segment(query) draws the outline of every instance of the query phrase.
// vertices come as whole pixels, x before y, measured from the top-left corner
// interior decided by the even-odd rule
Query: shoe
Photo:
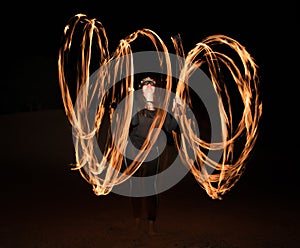
[[[147,234],[150,236],[154,236],[159,234],[156,230],[155,226],[155,222],[153,221],[148,221],[148,230]]]
[[[139,235],[141,232],[141,219],[139,218],[135,218],[134,229],[134,231],[135,235]]]

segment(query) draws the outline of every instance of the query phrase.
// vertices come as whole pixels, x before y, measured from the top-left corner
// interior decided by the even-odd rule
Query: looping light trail
[[[158,54],[158,64],[167,68],[166,79],[163,86],[167,92],[171,92],[173,83],[172,72],[168,48],[160,37],[154,31],[147,29],[138,30],[121,40],[114,53],[110,55],[108,47],[108,40],[104,26],[95,19],[90,19],[85,15],[79,14],[71,18],[65,28],[62,44],[59,53],[58,63],[59,83],[65,112],[73,129],[76,164],[73,169],[79,170],[83,178],[92,185],[95,195],[105,195],[111,192],[112,188],[130,178],[139,167],[147,155],[148,148],[154,143],[149,140],[156,140],[158,135],[157,126],[161,127],[167,112],[162,110],[156,117],[143,146],[136,158],[125,171],[121,172],[132,113],[134,81],[134,67],[132,43],[142,36],[149,38]],[[171,38],[177,56],[184,59],[178,61],[180,69],[179,77],[176,87],[176,95],[190,106],[192,101],[189,90],[189,82],[195,70],[203,69],[210,80],[218,100],[218,107],[222,132],[220,141],[208,141],[201,138],[192,127],[198,124],[187,117],[185,104],[174,112],[182,129],[180,134],[173,133],[176,147],[181,150],[180,154],[182,162],[189,169],[199,184],[212,199],[219,199],[236,184],[243,172],[248,159],[257,139],[259,122],[262,114],[262,105],[259,93],[259,78],[257,74],[257,66],[254,60],[244,47],[237,41],[225,35],[211,35],[200,42],[191,50],[185,54],[181,39]],[[114,102],[119,102],[125,98],[124,110],[117,113],[111,108],[108,120],[118,122],[122,127],[114,131],[115,138],[99,137],[103,144],[103,151],[99,157],[99,148],[95,141],[104,120],[106,104],[110,105]],[[232,102],[232,91],[233,87],[235,91],[235,98],[240,98],[242,109],[238,122]],[[207,154],[208,150],[222,151],[222,155],[219,161],[212,160]],[[101,67],[97,72],[96,80],[91,82],[93,60],[97,61],[96,66]],[[120,87],[116,87],[116,82],[121,74],[128,75],[123,79]],[[170,94],[166,94],[162,104],[166,106],[170,103]],[[90,109],[94,109],[94,117],[91,122]],[[191,159],[189,151],[192,150],[195,157]],[[75,68],[74,72],[70,71],[71,67]],[[80,46],[73,45],[78,41]],[[106,92],[110,89],[110,95]],[[72,51],[78,49],[77,53]]]

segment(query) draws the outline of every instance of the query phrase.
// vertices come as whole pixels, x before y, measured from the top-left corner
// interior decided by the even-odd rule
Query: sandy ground
[[[68,165],[72,160],[73,151],[70,128],[62,111],[43,112],[1,116],[2,137],[1,142],[1,189],[0,248],[67,247],[97,247],[120,248],[133,247],[224,248],[297,248],[300,241],[299,233],[299,190],[290,185],[279,185],[275,177],[265,181],[263,175],[267,170],[262,170],[262,175],[258,175],[254,169],[249,169],[232,191],[225,195],[223,200],[212,200],[189,174],[174,187],[160,194],[160,204],[157,224],[160,235],[148,236],[142,227],[139,233],[134,232],[129,198],[112,193],[106,196],[96,196],[89,185],[75,171],[71,171]],[[269,156],[273,151],[266,150],[262,153],[266,156],[256,155],[251,161],[249,166],[262,166],[266,164],[282,163],[274,158],[271,162]]]

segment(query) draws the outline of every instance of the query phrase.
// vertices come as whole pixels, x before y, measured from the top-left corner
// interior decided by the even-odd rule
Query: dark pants
[[[147,212],[147,219],[152,221],[156,220],[158,204],[158,194],[156,194],[156,176],[158,172],[159,164],[159,156],[154,159],[149,161],[145,161],[133,175],[133,176],[137,178],[138,184],[133,184],[132,187],[138,187],[138,189],[131,189],[134,191],[139,190],[141,196],[134,197],[136,196],[131,197],[132,209],[134,218],[141,218],[143,214],[143,210],[144,204]],[[148,177],[153,176],[149,184],[149,180],[145,185],[145,181],[144,177]],[[131,164],[132,160],[126,159],[127,167]],[[144,194],[146,196],[143,196],[143,192]],[[128,180],[132,180],[131,178]]]

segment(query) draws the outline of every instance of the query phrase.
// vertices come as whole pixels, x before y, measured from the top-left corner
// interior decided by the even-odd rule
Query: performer
[[[160,166],[159,156],[162,151],[160,136],[159,135],[157,140],[153,145],[151,150],[148,155],[139,168],[133,175],[135,177],[141,177],[140,184],[136,190],[144,190],[145,196],[133,197],[131,199],[133,214],[134,219],[135,217],[135,228],[139,231],[143,212],[143,206],[146,206],[147,220],[147,231],[149,235],[154,235],[158,234],[155,224],[156,223],[158,204],[158,194],[156,193],[151,195],[151,192],[156,192],[157,178],[154,176],[158,174]],[[155,92],[158,85],[157,81],[150,77],[146,77],[138,84],[142,91],[141,99],[134,99],[134,108],[138,104],[142,104],[142,110],[138,111],[133,117],[131,121],[131,126],[129,136],[132,146],[127,146],[126,153],[126,158],[125,162],[127,167],[131,164],[132,160],[135,156],[132,154],[137,154],[132,150],[136,149],[140,150],[147,136],[156,114],[158,110],[155,103],[157,94]],[[172,130],[179,131],[179,127],[175,118],[167,112],[165,120],[163,124],[162,129],[167,135],[171,135]],[[148,185],[143,184],[143,178],[153,176],[153,181]],[[179,99],[174,100],[174,104],[180,104]]]

